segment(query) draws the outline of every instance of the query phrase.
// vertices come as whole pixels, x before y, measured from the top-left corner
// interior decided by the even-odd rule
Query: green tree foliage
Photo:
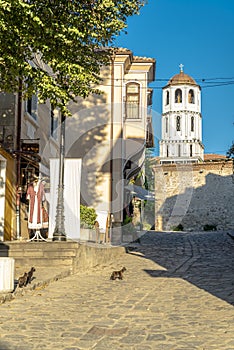
[[[147,185],[146,188],[147,189],[153,192],[154,192],[155,185],[154,182],[154,174],[153,169],[157,162],[156,158],[152,153],[154,152],[150,149],[146,149],[145,166],[145,175],[146,179],[145,181]]]
[[[145,183],[147,183],[147,189],[153,193],[155,192],[155,182],[154,173],[153,169],[157,162],[156,157],[152,154],[153,152],[149,149],[146,150],[145,167],[145,175],[146,179]],[[144,214],[144,227],[145,229],[149,229],[151,227],[155,224],[155,201],[145,201]]]
[[[97,217],[97,215],[95,211],[95,209],[81,205],[80,206],[80,223],[81,227],[86,228],[93,228]]]
[[[37,92],[41,102],[49,99],[52,104],[61,107],[76,96],[86,97],[93,92],[98,92],[94,86],[99,83],[99,75],[101,66],[109,63],[112,50],[103,48],[112,45],[114,39],[126,26],[126,22],[128,17],[137,13],[147,0],[40,0],[0,0],[0,90],[7,92],[17,92],[19,88],[19,81],[22,81],[22,93],[27,97]]]
[[[231,147],[229,149],[227,153],[227,156],[230,158],[234,158],[234,142]]]

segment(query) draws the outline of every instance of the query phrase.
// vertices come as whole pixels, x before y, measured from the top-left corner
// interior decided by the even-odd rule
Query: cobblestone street
[[[112,263],[107,262],[105,267],[98,266],[87,273],[79,273],[54,282],[43,288],[36,289],[0,306],[0,350],[32,350],[36,349],[51,350],[76,350],[80,349],[113,350],[234,350],[234,272],[234,240],[224,232],[180,233],[167,233],[149,232],[142,237],[138,243],[129,245],[128,253]],[[124,280],[110,280],[111,272],[125,266]]]

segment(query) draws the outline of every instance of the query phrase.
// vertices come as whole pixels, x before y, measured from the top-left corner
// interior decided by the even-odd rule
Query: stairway
[[[115,257],[125,253],[125,247],[115,247],[106,245],[91,243],[80,243],[72,241],[58,242],[33,242],[7,241],[0,243],[0,257],[13,257],[15,260],[15,264],[16,268],[20,266],[35,266],[43,268],[50,267],[61,268],[65,268],[70,270],[74,273],[77,269],[82,270],[86,270],[91,267],[113,261]]]

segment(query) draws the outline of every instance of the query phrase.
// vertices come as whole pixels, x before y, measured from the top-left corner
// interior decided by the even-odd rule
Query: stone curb
[[[17,297],[25,295],[25,293],[30,292],[30,291],[46,287],[49,283],[56,281],[63,278],[67,277],[74,273],[70,270],[65,270],[67,271],[64,271],[55,275],[55,276],[49,278],[42,281],[32,283],[31,285],[24,288],[20,288],[20,289],[16,287],[14,291],[12,292],[0,294],[0,304],[10,301],[16,298]]]

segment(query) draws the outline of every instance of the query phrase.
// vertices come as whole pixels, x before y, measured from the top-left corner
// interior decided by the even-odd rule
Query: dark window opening
[[[166,128],[164,129],[166,129],[166,133],[168,133],[168,118],[167,116],[165,120],[166,124]]]
[[[191,131],[194,132],[194,118],[192,115],[191,120]]]
[[[194,156],[193,155],[193,148],[191,144],[190,146],[190,157]]]
[[[176,130],[179,131],[181,130],[181,120],[180,116],[177,116],[176,121]]]
[[[53,136],[53,138],[57,139],[57,135],[58,121],[58,113],[55,113],[55,110],[53,106],[51,106],[51,136]]]
[[[191,88],[189,91],[188,98],[188,102],[194,104],[194,92]]]
[[[175,92],[175,103],[181,103],[182,101],[182,90],[181,89],[177,89]]]
[[[37,97],[36,95],[32,95],[32,97],[28,98],[26,101],[25,108],[26,112],[32,116],[36,121],[37,119]]]
[[[181,147],[182,146],[178,145],[178,157],[181,157]]]
[[[169,103],[169,91],[167,91],[166,94],[166,105],[170,104]]]

